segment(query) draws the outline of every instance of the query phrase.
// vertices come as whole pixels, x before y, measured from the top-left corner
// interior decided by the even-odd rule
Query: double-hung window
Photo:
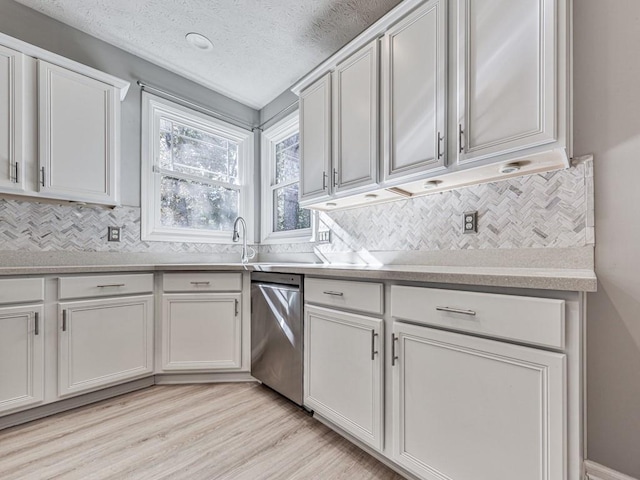
[[[300,140],[298,116],[296,112],[263,132],[261,152],[262,178],[262,243],[268,243],[306,241],[312,240],[312,216],[309,210],[300,208],[299,203],[300,167]]]
[[[248,131],[153,95],[143,93],[143,109],[142,240],[223,243],[231,243],[233,223],[237,216],[244,216],[251,226],[252,192],[253,134]]]

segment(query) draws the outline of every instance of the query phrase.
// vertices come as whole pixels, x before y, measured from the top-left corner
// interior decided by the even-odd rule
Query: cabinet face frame
[[[330,176],[330,181],[333,186],[333,192],[337,194],[360,191],[377,184],[378,178],[379,144],[379,61],[380,41],[376,39],[336,67],[333,73],[333,85],[332,89],[333,99],[333,170]],[[344,158],[343,149],[351,139],[342,131],[346,124],[344,115],[358,108],[364,113],[365,108],[361,106],[349,107],[345,104],[347,97],[344,86],[346,77],[363,62],[369,62],[368,78],[369,94],[366,117],[369,140],[368,155],[360,156],[360,151],[357,160],[362,163],[367,165],[367,173],[359,178],[345,179],[345,161],[353,162],[353,158]]]
[[[63,302],[58,302],[58,397],[65,397],[95,390],[152,374],[154,369],[153,358],[154,353],[153,344],[154,295],[149,295],[140,296],[104,299]],[[121,371],[113,371],[108,374],[79,382],[74,382],[72,369],[74,360],[72,346],[72,339],[74,327],[74,313],[90,310],[107,310],[114,307],[133,307],[142,306],[144,315],[139,319],[143,330],[140,348],[143,353],[143,363],[135,368]],[[107,322],[108,318],[103,321]]]
[[[2,69],[6,70],[7,76],[0,79],[0,93],[6,89],[7,97],[0,99],[0,127],[4,130],[1,135],[6,136],[7,144],[0,143],[0,192],[15,193],[24,193],[26,175],[23,155],[24,127],[23,121],[24,105],[24,68],[25,56],[19,52],[0,45],[0,62]]]
[[[304,404],[349,433],[377,450],[382,451],[384,443],[384,384],[383,380],[384,372],[384,338],[383,333],[384,327],[382,319],[373,318],[320,307],[307,306],[305,308],[304,340]],[[312,376],[313,368],[312,349],[313,341],[311,329],[314,317],[317,321],[330,322],[336,325],[370,332],[370,338],[367,334],[366,349],[371,348],[371,355],[363,360],[371,363],[371,375],[372,389],[371,393],[372,425],[371,430],[348,417],[342,412],[336,410],[336,406],[328,405],[320,398],[314,397],[312,391]]]
[[[299,120],[301,157],[300,168],[300,202],[312,200],[317,201],[329,198],[332,190],[332,172],[331,168],[332,144],[332,132],[331,128],[332,122],[332,96],[331,73],[328,73],[299,94]],[[313,127],[317,127],[320,123],[320,139],[314,139],[322,144],[322,152],[317,156],[316,151],[308,152],[309,144],[309,132],[315,131]],[[323,117],[319,121],[309,114],[310,107],[307,105],[312,101],[317,101],[320,96],[321,109]],[[309,167],[311,162],[322,164],[322,177],[309,180]]]
[[[383,182],[389,182],[398,179],[408,181],[422,173],[443,170],[447,163],[447,81],[448,8],[448,0],[431,0],[403,20],[393,26],[384,34],[382,48],[382,106],[383,152]],[[397,58],[395,48],[399,38],[412,29],[421,28],[420,22],[424,21],[431,16],[435,16],[435,43],[433,53],[435,63],[429,71],[431,79],[419,78],[413,80],[413,85],[408,85],[408,90],[413,92],[428,80],[434,84],[428,95],[434,102],[432,115],[435,127],[434,131],[412,131],[413,136],[432,136],[434,149],[423,156],[422,160],[400,167],[396,166],[396,143],[402,143],[405,138],[398,140],[394,134],[397,120],[395,113],[394,90],[396,82],[396,73],[394,67]],[[417,125],[425,119],[425,113],[421,108],[412,122]],[[408,53],[403,50],[400,57],[407,65],[409,60],[401,58]],[[422,51],[424,45],[414,46],[414,49]],[[403,85],[407,87],[407,79],[402,77]],[[414,64],[421,59],[414,59]]]
[[[162,295],[162,368],[164,372],[239,370],[242,366],[242,293],[201,293],[189,294],[171,293]],[[223,359],[197,360],[172,360],[171,340],[172,328],[171,305],[177,303],[187,304],[203,302],[216,303],[228,303],[234,313],[233,321],[233,338],[229,339],[232,346],[232,354],[230,358]],[[208,320],[214,322],[229,320],[212,317]]]
[[[25,384],[25,390],[23,395],[11,398],[0,398],[0,414],[43,403],[44,397],[44,352],[45,324],[43,316],[43,305],[9,307],[0,307],[0,326],[3,321],[11,319],[24,319],[24,336],[27,358],[22,360],[26,361],[27,378],[23,379]],[[4,341],[0,338],[0,348]]]
[[[117,205],[119,200],[118,178],[119,144],[119,134],[118,130],[120,110],[120,105],[116,88],[103,82],[46,62],[38,59],[38,119],[39,139],[38,190],[41,196],[45,197],[77,201],[83,201],[100,204]],[[52,117],[53,113],[52,102],[55,95],[53,88],[53,80],[56,76],[69,82],[73,82],[98,91],[103,95],[104,135],[103,160],[100,166],[103,172],[105,182],[103,191],[93,191],[71,188],[55,184],[55,174],[58,162],[62,161],[73,162],[83,161],[77,158],[69,159],[61,159],[54,157],[52,132],[53,122]]]
[[[561,67],[556,51],[559,47],[558,31],[559,13],[558,0],[538,0],[539,16],[538,22],[539,44],[538,49],[539,62],[537,66],[538,84],[538,112],[537,127],[533,130],[497,139],[480,144],[472,143],[474,128],[472,121],[472,96],[471,88],[473,71],[471,65],[473,35],[471,30],[471,14],[474,0],[457,0],[458,29],[457,38],[458,45],[457,58],[458,123],[457,140],[458,164],[462,165],[555,142],[558,138],[558,73]]]
[[[392,422],[393,426],[393,460],[417,475],[430,480],[449,478],[450,472],[441,472],[433,466],[426,464],[406,450],[404,441],[405,433],[403,426],[412,422],[405,418],[405,355],[405,342],[417,342],[428,348],[436,348],[509,365],[538,373],[540,378],[541,409],[540,415],[542,440],[541,451],[542,463],[539,467],[543,475],[540,480],[565,480],[567,473],[567,359],[565,354],[535,349],[477,337],[398,322],[394,322],[393,330],[395,339],[392,354],[395,358],[392,372],[393,392]],[[444,369],[446,365],[437,365],[433,368]],[[439,436],[440,432],[431,432],[435,436]],[[478,472],[479,477],[483,476],[483,472]],[[456,381],[451,377],[451,383]],[[443,424],[443,429],[449,428]]]

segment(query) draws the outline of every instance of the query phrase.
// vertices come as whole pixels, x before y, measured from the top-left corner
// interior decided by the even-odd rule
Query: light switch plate
[[[471,212],[467,212],[463,213],[463,234],[470,234],[477,233],[477,217],[478,211],[473,211]]]
[[[121,238],[121,227],[108,227],[108,241],[111,242],[120,242]]]

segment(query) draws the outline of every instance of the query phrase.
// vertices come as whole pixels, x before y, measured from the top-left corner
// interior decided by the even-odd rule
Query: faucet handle
[[[247,258],[249,259],[253,259],[256,255],[256,250],[252,247],[248,246],[247,249]]]

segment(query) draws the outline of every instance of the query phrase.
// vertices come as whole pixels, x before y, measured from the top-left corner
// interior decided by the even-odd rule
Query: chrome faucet
[[[241,224],[243,231],[243,237],[241,257],[241,263],[246,264],[250,259],[254,258],[256,253],[254,249],[247,246],[247,230],[246,223],[243,217],[239,216],[234,221],[232,241],[237,243],[240,239],[240,235],[238,225]]]

